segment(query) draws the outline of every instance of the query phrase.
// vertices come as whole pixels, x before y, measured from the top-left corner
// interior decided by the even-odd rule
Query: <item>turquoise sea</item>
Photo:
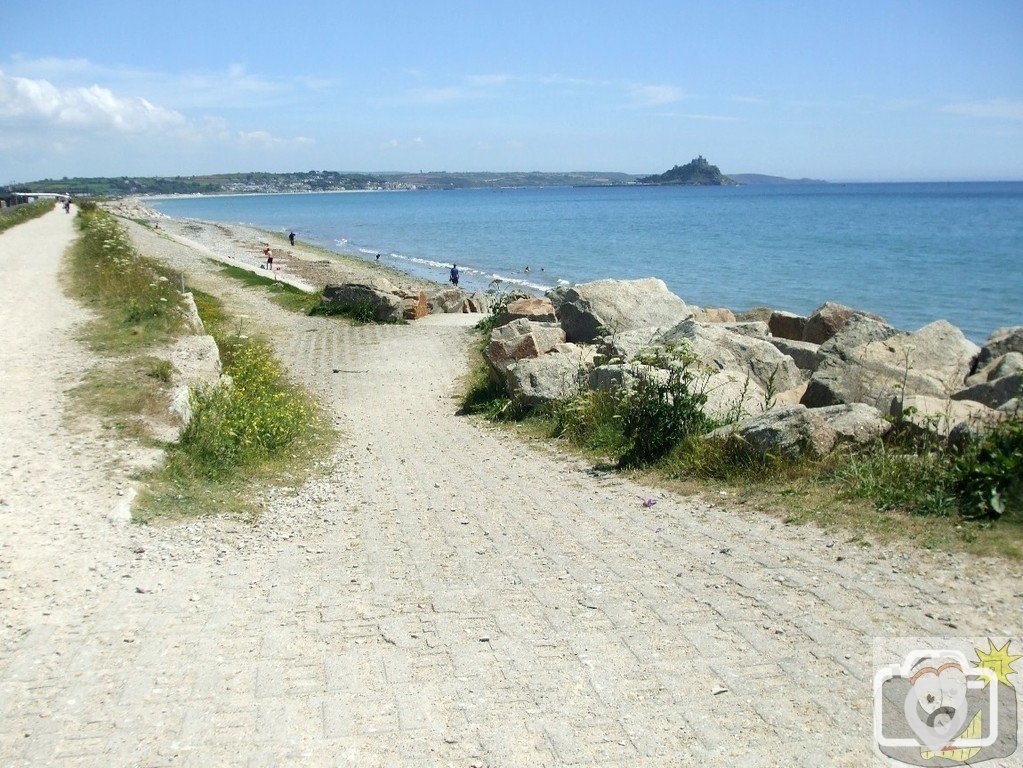
[[[885,316],[894,325],[911,331],[937,318],[947,319],[979,343],[996,327],[1023,324],[1023,182],[772,185],[733,187],[608,187],[218,196],[151,200],[154,208],[173,216],[252,225],[286,233],[292,228],[301,240],[372,260],[380,252],[382,261],[413,274],[444,282],[452,262],[462,269],[462,288],[485,289],[494,278],[539,292],[557,285],[606,278],[658,277],[689,303],[741,310],[762,305],[804,314],[830,299]]]

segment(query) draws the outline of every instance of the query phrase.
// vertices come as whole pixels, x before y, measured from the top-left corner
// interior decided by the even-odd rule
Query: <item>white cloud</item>
[[[635,84],[630,87],[630,92],[635,104],[639,106],[656,106],[678,102],[683,99],[684,93],[677,87],[669,85]]]
[[[129,133],[163,132],[183,128],[187,122],[184,116],[176,111],[155,105],[143,98],[118,96],[109,89],[96,85],[61,89],[44,79],[33,79],[8,76],[0,69],[0,123],[16,127],[43,126]]]
[[[289,146],[299,146],[313,144],[313,140],[309,138],[301,136],[287,139],[275,136],[268,132],[261,130],[246,132],[239,132],[238,136],[243,146],[255,146],[267,149],[272,149]]]
[[[425,145],[423,137],[416,137],[410,140],[404,141],[393,138],[379,145],[380,151],[396,150],[400,149],[417,148]]]
[[[973,117],[1002,119],[1023,120],[1023,100],[1018,100],[1003,98],[998,98],[983,101],[949,104],[941,107],[940,111],[948,113],[963,115]]]

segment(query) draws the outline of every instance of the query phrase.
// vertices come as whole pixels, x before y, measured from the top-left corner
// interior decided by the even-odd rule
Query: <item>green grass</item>
[[[224,372],[230,379],[192,394],[193,417],[178,443],[167,447],[167,459],[162,467],[146,476],[146,489],[137,500],[133,515],[137,523],[215,513],[226,513],[253,520],[258,514],[258,495],[274,485],[297,485],[312,474],[336,440],[336,434],[319,415],[316,403],[300,389],[289,383],[268,344],[259,338],[244,338],[235,332],[237,325],[218,298],[193,290],[196,306],[207,330],[217,340]]]
[[[42,216],[54,209],[55,203],[51,200],[41,200],[36,202],[0,209],[0,233],[26,221]]]
[[[285,282],[252,272],[242,268],[228,265],[221,268],[221,273],[250,286],[265,290],[270,296],[271,300],[286,310],[302,314],[309,314],[321,304],[322,297],[320,293],[309,293]]]

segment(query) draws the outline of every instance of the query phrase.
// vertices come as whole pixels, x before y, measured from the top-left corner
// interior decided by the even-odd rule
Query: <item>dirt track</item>
[[[106,518],[118,499],[107,443],[67,432],[59,417],[68,377],[88,360],[67,334],[84,316],[55,286],[55,259],[71,232],[61,213],[0,235],[2,323],[20,330],[2,357],[0,572],[0,765],[666,766],[671,765],[870,765],[872,641],[876,635],[1010,634],[1021,625],[1020,573],[957,556],[845,543],[848,536],[786,526],[771,517],[659,493],[514,440],[455,414],[457,381],[466,364],[466,317],[438,316],[407,326],[348,326],[333,320],[289,315],[253,292],[215,275],[202,255],[132,224],[143,251],[189,272],[191,281],[220,295],[270,335],[291,372],[334,412],[344,437],[325,476],[301,488],[279,490],[254,528],[214,518],[160,528],[112,525]]]

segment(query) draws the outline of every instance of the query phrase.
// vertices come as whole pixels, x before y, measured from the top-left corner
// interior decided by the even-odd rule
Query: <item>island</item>
[[[654,185],[695,185],[718,186],[736,186],[739,182],[727,176],[723,175],[717,166],[711,164],[701,155],[683,166],[676,166],[661,174],[642,177],[637,180],[639,184]]]

